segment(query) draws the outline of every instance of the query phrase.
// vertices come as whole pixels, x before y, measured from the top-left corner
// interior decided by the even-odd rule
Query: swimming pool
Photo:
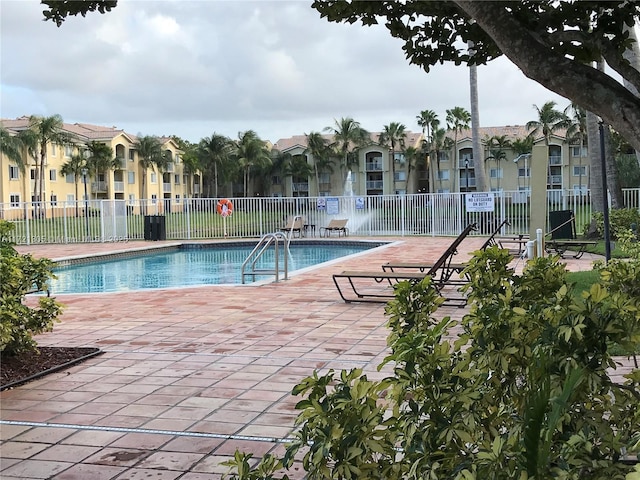
[[[129,252],[126,256],[101,257],[99,261],[92,261],[88,258],[72,264],[54,267],[54,272],[57,278],[50,281],[50,291],[52,295],[79,293],[106,293],[192,286],[230,284],[242,284],[241,265],[256,244],[218,244],[184,244],[173,248],[156,251]],[[382,242],[298,242],[290,244],[289,273],[328,262],[340,258],[368,251],[386,244]],[[274,252],[271,248],[258,263],[258,268],[273,268],[274,260]],[[275,278],[271,276],[244,277],[246,283]]]

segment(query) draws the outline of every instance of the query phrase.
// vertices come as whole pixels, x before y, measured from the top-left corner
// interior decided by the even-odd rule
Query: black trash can
[[[562,239],[574,239],[576,235],[574,230],[575,226],[574,222],[572,220],[574,211],[570,210],[549,211],[549,220],[551,236],[551,240]]]
[[[144,240],[155,240],[152,236],[152,216],[145,215],[144,218]]]
[[[158,215],[153,215],[149,216],[144,216],[144,239],[154,241],[162,240],[166,240],[166,220],[164,216]]]

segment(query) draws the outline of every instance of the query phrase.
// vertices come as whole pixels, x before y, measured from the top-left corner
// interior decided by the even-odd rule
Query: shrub
[[[609,213],[609,218],[611,239],[614,240],[618,239],[621,233],[631,229],[635,226],[637,229],[640,224],[640,210],[631,208],[625,209],[612,209]],[[602,212],[593,212],[592,217],[595,222],[597,234],[599,238],[604,238],[604,216]],[[585,236],[591,225],[585,225]]]
[[[61,311],[61,305],[52,298],[46,297],[39,297],[37,307],[30,307],[24,304],[24,296],[28,293],[35,290],[39,291],[47,288],[47,282],[52,276],[52,262],[47,259],[36,259],[29,255],[19,255],[10,239],[14,224],[0,219],[0,353],[11,355],[36,348],[36,344],[32,336],[51,330],[54,322]]]
[[[477,253],[466,270],[470,312],[460,321],[435,316],[441,301],[428,278],[419,284],[398,283],[395,300],[388,304],[390,353],[381,366],[392,367],[393,373],[381,381],[371,381],[358,370],[310,376],[293,389],[293,394],[305,396],[299,403],[298,432],[281,460],[269,455],[253,469],[244,469],[242,475],[231,473],[232,479],[276,478],[275,473],[292,466],[294,458],[300,458],[309,479],[521,479],[623,479],[633,468],[618,461],[624,449],[637,448],[640,419],[640,369],[626,374],[624,384],[613,383],[608,369],[616,366],[607,345],[627,345],[640,340],[640,296],[624,287],[626,273],[615,269],[610,272],[615,281],[595,284],[577,300],[566,280],[566,269],[555,257],[530,260],[521,276],[512,271],[508,254],[494,247]],[[226,464],[237,469],[242,453]],[[454,326],[463,332],[451,344]],[[259,468],[264,476],[255,476]]]

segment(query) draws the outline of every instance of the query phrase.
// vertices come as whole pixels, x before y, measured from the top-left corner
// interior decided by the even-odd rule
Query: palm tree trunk
[[[587,139],[590,168],[590,176],[589,185],[591,200],[592,211],[597,212],[604,212],[604,193],[602,187],[602,173],[600,154],[600,147],[598,127],[598,117],[591,112],[586,112],[587,134]]]
[[[629,35],[629,40],[632,40],[630,47],[623,53],[623,57],[630,62],[631,66],[637,70],[640,70],[640,47],[634,26],[625,26],[625,30]],[[627,80],[623,79],[624,86],[638,97],[640,93],[634,85]],[[636,151],[636,159],[638,163],[640,167],[640,151]]]
[[[472,146],[474,162],[474,167],[476,183],[476,190],[482,192],[487,190],[487,186],[486,175],[484,169],[484,165],[482,161],[482,150],[479,133],[480,124],[479,113],[478,87],[477,78],[477,65],[470,65],[470,99],[472,138]],[[469,41],[469,47],[472,51],[473,43]]]

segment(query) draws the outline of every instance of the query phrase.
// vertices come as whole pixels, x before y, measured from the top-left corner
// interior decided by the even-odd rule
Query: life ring
[[[222,199],[217,202],[217,213],[219,214],[223,217],[231,216],[233,211],[233,203],[228,199]]]

